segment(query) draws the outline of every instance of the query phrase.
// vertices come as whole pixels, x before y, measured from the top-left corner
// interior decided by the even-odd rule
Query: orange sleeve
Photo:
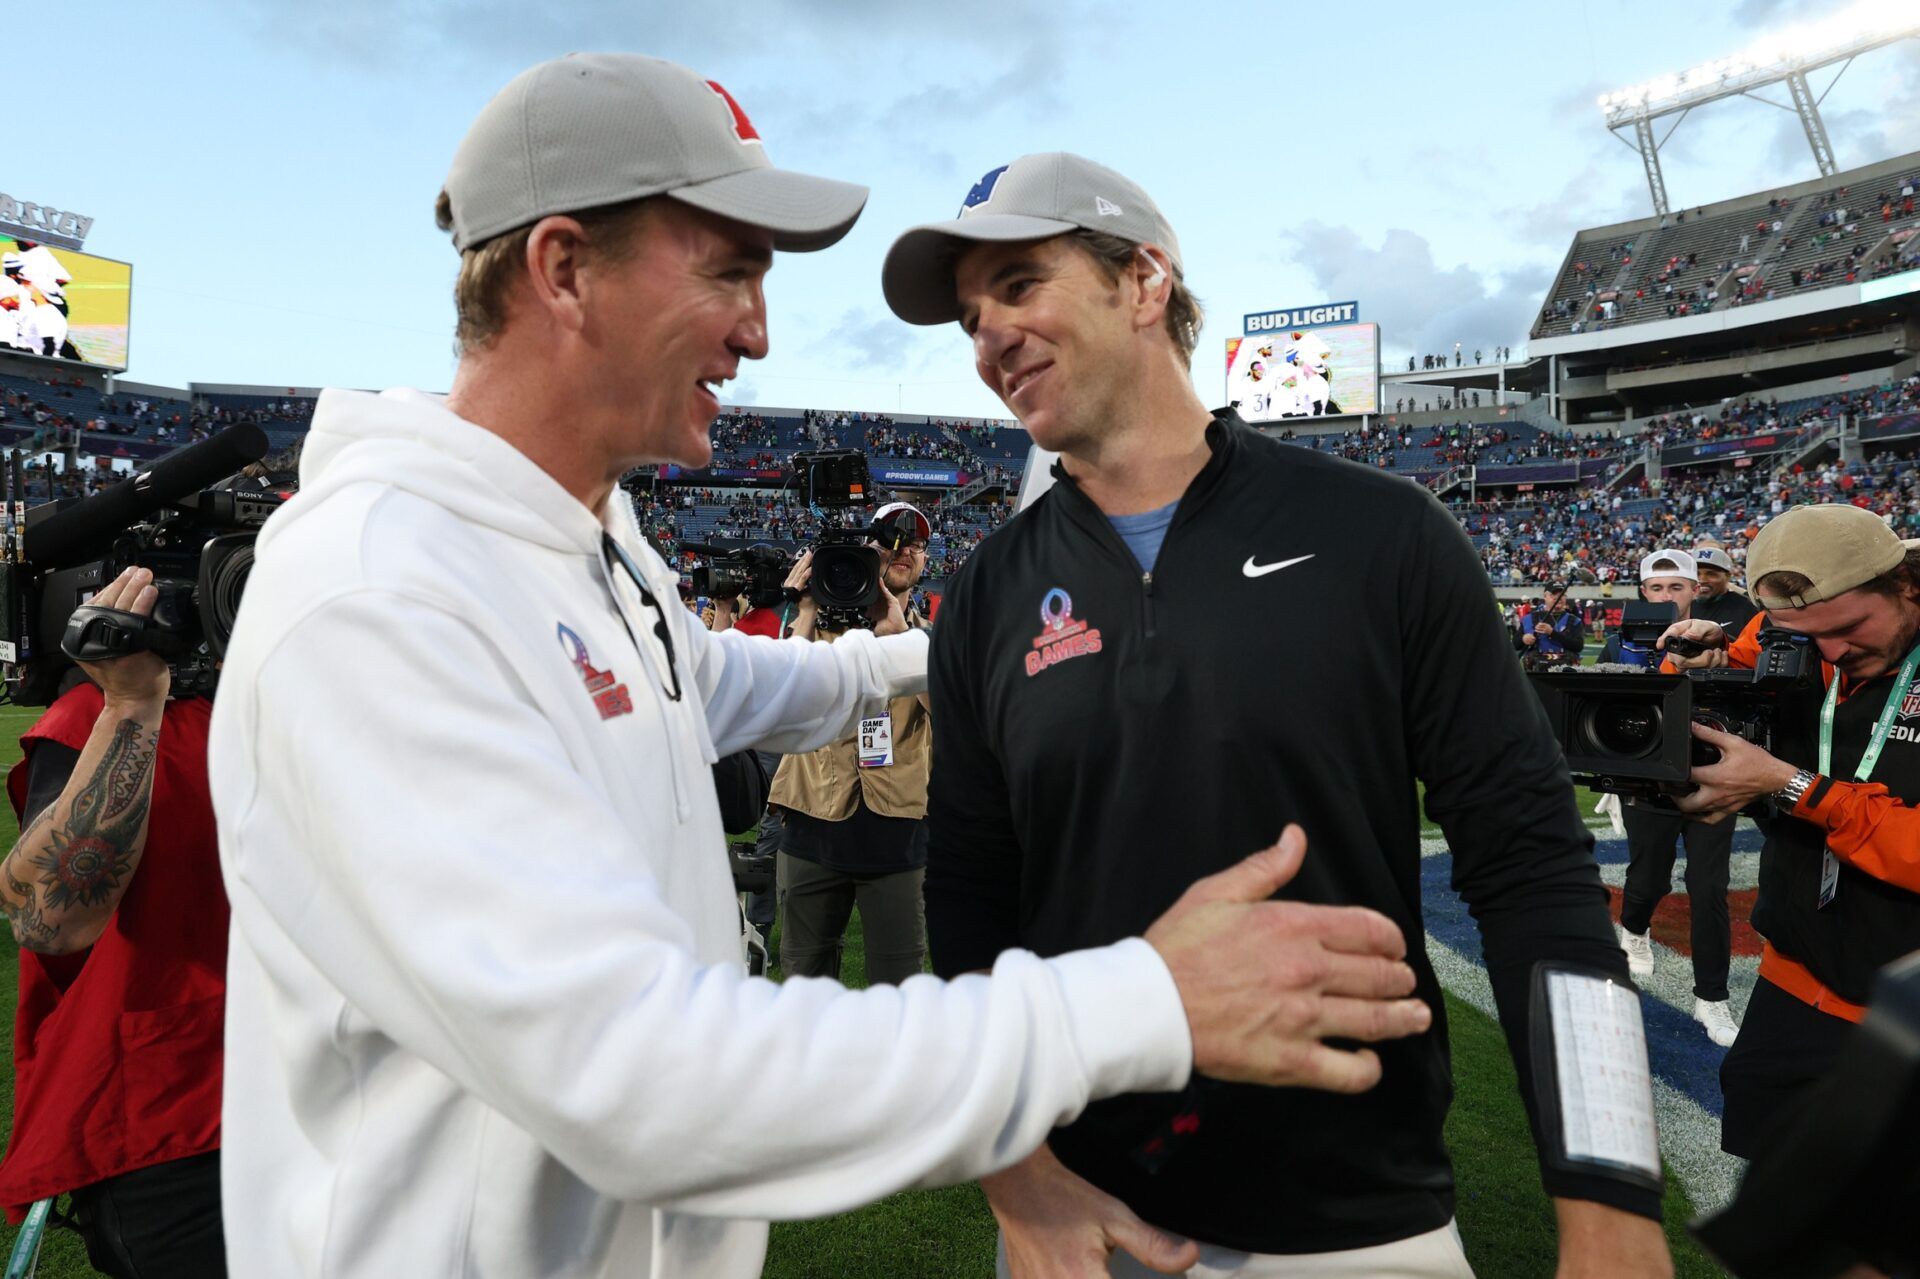
[[[1879,880],[1912,892],[1920,892],[1920,810],[1891,795],[1883,784],[1829,780],[1817,803],[1808,803],[1822,788],[1817,782],[1791,814],[1826,830],[1828,846],[1839,860]]]

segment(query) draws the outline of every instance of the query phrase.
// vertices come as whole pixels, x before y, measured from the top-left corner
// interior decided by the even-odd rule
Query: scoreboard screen
[[[1378,412],[1379,341],[1377,324],[1353,324],[1307,329],[1288,329],[1226,340],[1226,399],[1248,423]]]
[[[132,267],[128,264],[0,233],[0,352],[76,362],[123,372],[127,367]]]

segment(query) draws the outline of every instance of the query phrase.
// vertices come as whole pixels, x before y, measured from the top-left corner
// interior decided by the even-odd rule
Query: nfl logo
[[[1900,713],[1900,718],[1905,719],[1920,715],[1920,691],[1909,691],[1904,698]]]

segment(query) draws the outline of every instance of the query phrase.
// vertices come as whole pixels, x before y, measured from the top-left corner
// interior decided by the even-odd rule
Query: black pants
[[[89,1261],[95,1270],[114,1279],[225,1279],[226,1269],[220,1196],[219,1152],[215,1151],[138,1170],[72,1191],[72,1217],[86,1244]]]
[[[1728,906],[1729,866],[1735,823],[1732,817],[1711,825],[1628,805],[1622,811],[1629,849],[1621,922],[1626,931],[1646,934],[1655,910],[1670,890],[1677,842],[1684,841],[1687,857],[1684,878],[1688,890],[1695,996],[1703,1000],[1726,1001],[1730,954],[1730,923]]]
[[[1783,1135],[1805,1095],[1826,1075],[1856,1029],[1852,1022],[1819,1011],[1764,979],[1757,981],[1736,1040],[1721,1063],[1720,1076],[1724,1102],[1722,1147],[1727,1153],[1750,1160],[1759,1158]]]
[[[866,974],[870,985],[898,984],[923,971],[926,945],[922,868],[887,873],[855,874],[837,871],[784,852],[778,858],[778,885],[782,934],[780,959],[787,976],[821,976],[840,980],[845,935],[856,903],[862,919]]]

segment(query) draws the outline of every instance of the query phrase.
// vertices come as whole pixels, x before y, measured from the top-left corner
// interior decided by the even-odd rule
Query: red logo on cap
[[[749,142],[762,142],[760,136],[747,115],[730,93],[717,81],[707,80],[705,84],[726,103],[732,115],[736,136],[743,144]]]

